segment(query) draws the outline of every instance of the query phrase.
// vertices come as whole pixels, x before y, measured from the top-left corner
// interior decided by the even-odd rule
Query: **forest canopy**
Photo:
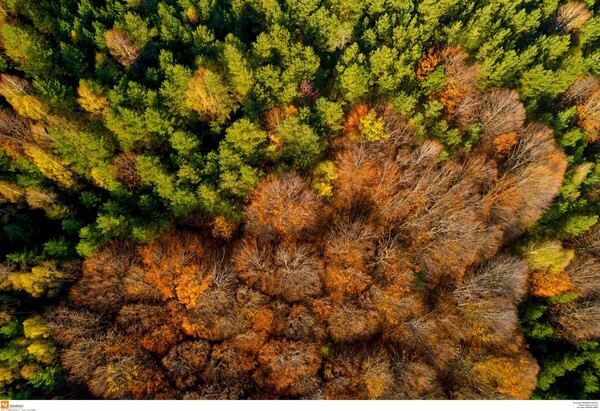
[[[599,6],[594,1],[522,0],[443,1],[349,0],[98,0],[0,0],[0,398],[206,399],[586,399],[600,396],[600,50]]]

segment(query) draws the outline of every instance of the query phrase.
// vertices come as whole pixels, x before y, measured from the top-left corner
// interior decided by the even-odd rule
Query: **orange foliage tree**
[[[586,139],[591,142],[595,142],[600,140],[600,91],[597,91],[589,96],[582,104],[577,106],[577,114],[581,127],[587,134]]]
[[[421,58],[416,73],[418,79],[422,81],[430,74],[434,72],[439,65],[443,65],[446,82],[439,90],[432,91],[428,97],[438,100],[444,108],[444,117],[448,120],[454,120],[463,127],[475,121],[474,110],[479,102],[479,94],[476,90],[475,85],[477,77],[477,67],[466,62],[468,56],[466,52],[458,47],[448,47],[440,50],[430,49],[428,53]]]
[[[280,236],[294,238],[304,235],[315,228],[321,206],[320,201],[315,193],[310,190],[302,178],[293,172],[278,177],[271,175],[258,185],[250,197],[250,204],[246,209],[247,229],[250,233],[260,236]]]
[[[536,377],[539,368],[531,354],[525,353],[516,358],[512,357],[489,357],[474,364],[473,371],[484,383],[496,388],[500,398],[528,399],[537,382]]]
[[[485,198],[485,207],[489,215],[490,220],[500,225],[504,229],[505,239],[513,239],[540,218],[560,188],[567,165],[564,153],[557,146],[554,140],[552,130],[541,124],[531,124],[519,135],[517,144],[511,151],[500,170],[500,176]]]

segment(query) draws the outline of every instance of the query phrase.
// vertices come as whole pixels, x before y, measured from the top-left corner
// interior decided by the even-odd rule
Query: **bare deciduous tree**
[[[140,54],[140,50],[132,40],[128,33],[120,29],[111,29],[104,32],[106,45],[111,55],[121,64],[126,67],[130,66],[136,62]]]
[[[583,298],[592,297],[600,297],[600,261],[595,257],[585,254],[578,254],[571,262],[566,271],[570,277],[577,293]]]
[[[480,105],[478,115],[478,120],[481,126],[484,141],[505,133],[516,131],[520,131],[523,127],[525,119],[525,109],[523,105],[519,100],[517,92],[513,90],[495,90],[485,94]]]
[[[575,343],[579,340],[584,339],[594,339],[600,337],[600,300],[593,298],[582,299],[568,303],[555,306],[552,315],[553,320],[558,324],[561,334],[573,343]]]
[[[566,33],[580,29],[592,16],[591,12],[587,9],[585,4],[580,2],[570,1],[558,7],[555,24],[556,24],[556,30]]]

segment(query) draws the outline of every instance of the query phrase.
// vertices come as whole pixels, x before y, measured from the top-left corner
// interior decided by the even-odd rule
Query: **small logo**
[[[9,409],[9,401],[7,400],[1,400],[0,403],[0,409],[5,410],[5,409]]]

